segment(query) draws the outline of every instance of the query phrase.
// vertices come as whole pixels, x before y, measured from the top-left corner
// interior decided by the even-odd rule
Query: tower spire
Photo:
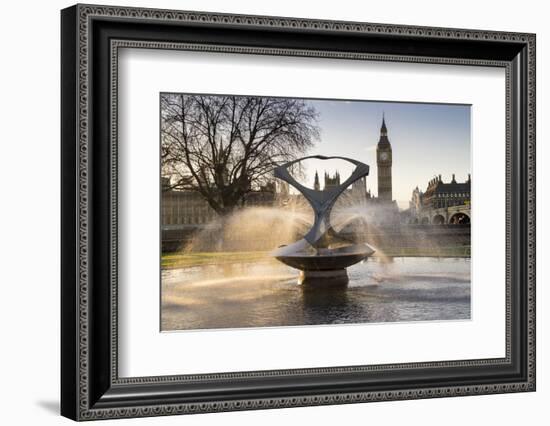
[[[383,112],[383,118],[381,128],[380,130],[381,136],[387,136],[387,129],[385,121],[385,112]]]
[[[377,158],[378,180],[378,198],[381,200],[391,202],[392,200],[392,150],[390,142],[387,135],[387,129],[385,121],[385,112],[383,112],[381,128],[380,129],[380,137],[377,146]]]
[[[315,174],[314,183],[314,190],[320,191],[320,185],[319,178],[317,170],[316,170]]]

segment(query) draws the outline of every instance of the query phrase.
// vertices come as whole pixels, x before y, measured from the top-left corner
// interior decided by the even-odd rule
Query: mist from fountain
[[[444,243],[435,230],[444,229],[437,226],[411,225],[403,224],[398,220],[391,221],[384,220],[395,213],[395,209],[388,205],[372,203],[359,203],[349,194],[343,194],[332,212],[331,223],[337,232],[352,236],[355,241],[367,243],[376,249],[376,257],[390,262],[394,256],[415,256],[420,252],[424,256],[436,257],[445,256],[443,248]],[[386,249],[390,251],[391,255],[385,254]]]
[[[191,239],[182,249],[182,253],[227,251],[232,252],[261,251],[267,251],[284,244],[288,244],[303,236],[311,226],[313,222],[313,212],[306,205],[297,207],[246,207],[238,210],[224,219],[218,218],[205,225],[202,229],[194,234]]]
[[[290,245],[304,237],[313,224],[313,212],[306,203],[295,203],[291,206],[253,207],[245,207],[236,211],[224,220],[219,218],[203,225],[201,229],[195,232],[177,254],[232,252],[257,252],[255,259],[269,260],[269,252],[275,248],[285,245]],[[385,211],[385,207],[364,203],[359,203],[351,196],[344,193],[331,212],[330,220],[333,227],[338,233],[343,233],[357,243],[367,243],[376,250],[374,255],[378,260],[391,261],[392,257],[386,254],[391,231],[399,236],[399,232],[406,235],[408,227],[397,224],[390,226],[378,222],[380,217],[385,217],[390,213]],[[420,226],[414,230],[414,237],[407,240],[405,248],[412,252],[421,248],[437,257],[440,248],[437,239],[430,235],[430,231]],[[400,251],[396,249],[391,251],[393,256]]]

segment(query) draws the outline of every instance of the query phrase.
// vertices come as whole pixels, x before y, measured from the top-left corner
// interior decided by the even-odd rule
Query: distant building
[[[319,191],[320,191],[320,186],[319,177],[317,171],[315,172],[314,185],[314,190]]]
[[[215,212],[201,194],[196,191],[183,191],[170,189],[162,192],[161,215],[161,220],[163,229],[192,228],[206,224],[214,220],[217,216]]]
[[[372,197],[370,190],[367,190],[366,177],[364,177],[352,183],[351,189],[348,193],[351,195],[352,199],[357,200],[361,204],[366,204]]]
[[[470,223],[471,215],[471,179],[470,174],[465,182],[457,182],[454,173],[450,182],[443,182],[441,175],[432,179],[428,182],[427,189],[423,192],[417,187],[413,190],[411,200],[409,204],[409,223],[436,224],[461,224],[466,225]]]
[[[195,228],[208,224],[217,218],[217,214],[208,203],[206,199],[197,191],[187,190],[174,190],[169,188],[169,178],[163,178],[161,218],[163,229],[174,229]],[[289,195],[288,186],[285,182],[279,184],[274,182],[268,182],[257,190],[249,192],[244,199],[244,207],[274,206],[276,200]]]
[[[376,151],[377,157],[378,185],[378,198],[380,201],[391,202],[393,201],[392,194],[392,148],[387,133],[387,129],[385,121],[385,117],[383,117],[382,124],[380,131],[380,136]]]
[[[198,231],[209,230],[215,234],[219,226],[218,215],[199,191],[170,189],[170,179],[163,176],[162,181],[161,219],[162,251],[174,251],[180,249],[184,243],[189,241],[192,236]],[[294,201],[293,195],[289,195],[288,183],[284,182],[269,182],[256,190],[248,193],[244,198],[243,207],[270,207],[276,205],[286,205]]]
[[[324,190],[326,190],[330,189],[334,187],[337,187],[341,185],[340,175],[338,171],[336,171],[334,175],[331,176],[331,175],[325,172],[324,177]]]

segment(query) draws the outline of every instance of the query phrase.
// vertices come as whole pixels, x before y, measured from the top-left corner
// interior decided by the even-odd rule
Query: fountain
[[[299,283],[305,286],[338,286],[347,285],[348,277],[346,268],[365,259],[375,252],[369,245],[362,243],[355,243],[339,234],[332,226],[330,222],[331,211],[339,196],[355,181],[369,174],[369,166],[358,161],[343,157],[329,157],[317,155],[300,158],[275,168],[274,172],[275,176],[291,185],[299,191],[310,204],[314,213],[314,222],[312,227],[303,238],[294,243],[280,247],[271,254],[277,259],[287,265],[300,270]],[[341,185],[320,191],[303,186],[292,177],[288,169],[294,164],[307,159],[316,159],[325,160],[336,159],[348,161],[356,166],[351,174]]]

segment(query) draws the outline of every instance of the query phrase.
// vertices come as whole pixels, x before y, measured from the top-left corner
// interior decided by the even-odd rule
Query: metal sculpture
[[[340,235],[332,226],[330,222],[330,215],[333,207],[337,200],[352,183],[369,174],[369,166],[356,160],[337,156],[329,157],[317,155],[300,158],[275,168],[274,173],[275,177],[284,181],[296,188],[310,204],[314,213],[314,222],[312,227],[303,238],[292,244],[280,247],[272,253],[275,258],[292,267],[300,270],[300,283],[304,285],[344,285],[348,283],[347,267],[363,260],[375,252],[369,245],[362,243],[355,243]],[[338,159],[348,161],[356,166],[353,172],[342,184],[323,190],[317,190],[305,187],[294,179],[288,170],[291,165],[307,159],[318,159],[323,160]]]

